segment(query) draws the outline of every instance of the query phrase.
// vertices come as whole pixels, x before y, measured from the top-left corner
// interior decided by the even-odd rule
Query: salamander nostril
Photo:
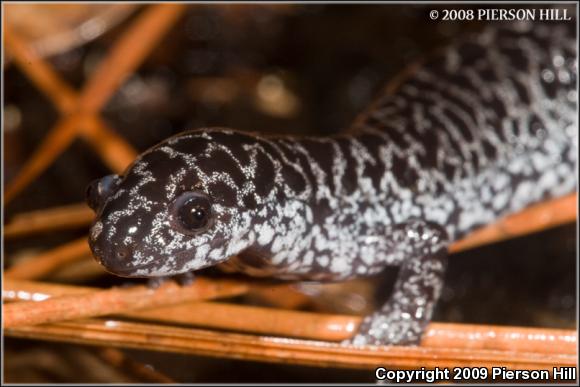
[[[128,246],[122,246],[118,248],[115,253],[115,257],[120,260],[123,260],[131,257],[132,253],[132,249]]]

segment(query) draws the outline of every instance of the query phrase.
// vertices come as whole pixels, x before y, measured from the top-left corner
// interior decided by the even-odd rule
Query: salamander
[[[264,135],[225,128],[206,128],[183,132],[167,139],[141,154],[122,175],[111,175],[90,184],[86,199],[97,214],[88,238],[94,256],[109,272],[126,277],[172,277],[222,263],[252,276],[268,276],[289,280],[334,281],[375,274],[389,266],[400,267],[391,297],[378,311],[364,318],[359,330],[348,343],[356,345],[418,345],[441,292],[449,244],[475,229],[540,201],[573,192],[576,188],[578,138],[576,34],[574,22],[546,24],[512,22],[490,26],[434,54],[402,79],[397,88],[385,91],[346,131],[328,137]]]

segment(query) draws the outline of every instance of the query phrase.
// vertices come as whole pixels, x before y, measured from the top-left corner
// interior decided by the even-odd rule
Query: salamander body
[[[92,184],[87,197],[97,216],[90,233],[90,244],[96,258],[111,272],[123,276],[148,277],[172,276],[223,263],[251,275],[296,280],[339,280],[375,274],[387,266],[401,267],[393,293],[382,309],[365,318],[352,344],[416,344],[431,315],[441,289],[448,244],[472,230],[539,201],[576,190],[577,138],[576,40],[574,23],[546,25],[514,24],[494,26],[438,53],[402,81],[395,92],[386,92],[360,116],[348,131],[329,137],[265,136],[218,127],[184,132],[166,140],[141,154],[122,176],[111,175]]]

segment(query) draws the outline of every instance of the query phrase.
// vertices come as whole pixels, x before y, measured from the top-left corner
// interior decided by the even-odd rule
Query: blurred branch
[[[131,75],[147,56],[158,44],[160,40],[175,23],[180,15],[185,11],[186,5],[175,3],[150,5],[121,38],[117,40],[107,56],[97,67],[85,87],[80,100],[80,109],[89,112],[95,112],[101,109],[125,80]]]
[[[86,227],[92,222],[95,216],[93,211],[84,203],[79,203],[70,205],[45,209],[38,210],[14,215],[8,223],[4,225],[3,234],[5,239],[28,236],[34,234],[57,230],[70,229]]]
[[[516,237],[568,223],[574,222],[577,218],[577,192],[563,197],[550,200],[534,205],[522,211],[503,218],[494,224],[475,231],[463,239],[454,243],[450,247],[450,252],[453,253],[474,248],[482,245],[494,243],[507,239]]]
[[[112,129],[107,124],[102,118],[97,115],[93,115],[88,117],[80,134],[83,139],[87,140],[93,148],[109,168],[116,173],[120,174],[134,161],[138,154],[135,149]]]
[[[137,68],[181,14],[186,6],[182,4],[158,4],[150,6],[115,44],[108,55],[99,65],[87,82],[80,95],[76,95],[74,91],[59,78],[53,70],[20,39],[16,37],[14,31],[9,31],[8,48],[12,50],[17,62],[42,91],[46,93],[60,110],[62,117],[49,133],[44,141],[28,160],[18,175],[11,181],[6,189],[4,199],[5,205],[9,202],[41,173],[66,149],[79,133],[95,144],[96,149],[101,151],[107,147],[103,147],[103,140],[117,150],[122,150],[120,154],[112,155],[110,151],[101,155],[115,172],[119,173],[138,155],[131,146],[104,125],[101,120],[93,118],[130,74]]]
[[[183,325],[198,326],[259,334],[327,341],[340,341],[348,339],[356,332],[362,318],[357,316],[335,315],[257,307],[208,302],[190,303],[127,313],[123,316],[149,321]],[[431,323],[421,344],[424,347],[484,349],[524,352],[537,352],[555,354],[574,354],[577,347],[574,331],[538,328],[506,327],[484,325]],[[550,346],[545,345],[549,340]]]
[[[116,368],[125,373],[128,372],[140,379],[148,383],[153,383],[176,384],[176,381],[156,370],[139,362],[133,360],[127,356],[120,350],[113,348],[101,348],[94,352],[104,361]]]
[[[97,345],[106,344],[113,347],[142,349],[238,359],[317,366],[373,369],[379,364],[402,369],[467,366],[488,367],[507,367],[511,369],[542,369],[552,371],[555,366],[577,366],[577,355],[565,353],[554,354],[542,352],[519,352],[513,349],[501,350],[468,348],[428,347],[351,347],[333,343],[248,335],[111,320],[101,321],[95,319],[37,326],[22,326],[8,329],[4,332],[8,336]],[[550,332],[547,340],[537,347],[540,351],[553,343],[550,339],[557,339],[559,343],[571,340],[576,342],[576,333],[571,331],[562,331],[552,336]],[[436,324],[430,335],[453,335],[454,325]],[[527,338],[539,337],[547,331],[528,330],[521,336],[522,328],[517,328],[516,336]],[[493,330],[481,326],[481,331],[490,333],[485,337],[493,342]],[[507,345],[512,336],[506,328]],[[483,340],[479,343],[485,348],[489,341]],[[461,339],[472,337],[468,334]],[[442,342],[435,340],[438,345]]]
[[[6,278],[19,279],[32,279],[41,278],[47,275],[61,267],[69,263],[91,255],[87,238],[84,237],[74,241],[66,243],[51,250],[47,251],[18,263],[4,272]]]
[[[84,117],[82,115],[74,114],[65,119],[61,118],[48,134],[43,141],[26,162],[19,172],[17,176],[8,183],[4,193],[4,205],[6,205],[13,199],[55,160],[72,142],[75,138]]]
[[[19,67],[28,77],[55,105],[60,112],[69,112],[73,110],[76,104],[77,97],[75,91],[65,82],[56,73],[51,66],[40,57],[35,50],[22,39],[18,35],[9,25],[4,24],[4,42],[8,51],[10,51]]]
[[[85,294],[64,295],[37,302],[18,302],[4,305],[4,329],[24,325],[32,325],[58,321],[120,313],[132,310],[179,303],[187,301],[236,296],[245,293],[249,286],[243,283],[224,280],[209,281],[203,278],[198,278],[193,285],[184,287],[180,286],[173,282],[166,283],[157,289],[152,289],[145,286],[135,286],[127,288],[114,288],[106,290],[93,291]],[[9,292],[18,292],[27,284],[7,277],[4,282],[3,295],[9,298]]]
[[[355,316],[324,314],[220,303],[187,301],[178,305],[169,305],[136,311],[121,311],[120,316],[172,324],[187,325],[279,336],[329,341],[339,341],[348,339],[357,329],[362,317]],[[431,323],[424,336],[421,346],[427,348],[444,348],[522,352],[533,353],[574,355],[577,350],[577,333],[571,330],[462,324]],[[4,301],[39,299],[49,297],[78,296],[95,292],[94,288],[61,285],[24,281],[11,281],[4,293]]]

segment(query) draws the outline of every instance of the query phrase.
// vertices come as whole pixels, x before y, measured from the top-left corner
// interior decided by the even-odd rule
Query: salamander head
[[[112,175],[93,182],[87,189],[87,202],[98,214],[90,230],[89,244],[96,258],[111,273],[128,277],[149,277],[175,275],[214,265],[243,250],[251,244],[253,212],[273,194],[273,165],[265,165],[271,176],[264,176],[264,159],[261,161],[261,173],[251,166],[257,154],[246,149],[257,140],[252,136],[228,130],[208,130],[186,132],[166,140],[139,156],[122,176]],[[261,195],[256,194],[258,184]]]

